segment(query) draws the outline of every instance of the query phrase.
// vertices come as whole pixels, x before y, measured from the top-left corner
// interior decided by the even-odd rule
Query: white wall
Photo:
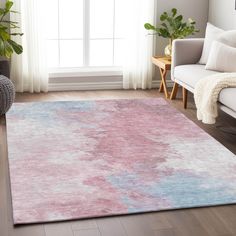
[[[3,7],[5,3],[6,0],[0,0],[0,7]]]
[[[235,4],[235,0],[210,0],[209,3],[209,22],[210,22],[217,26],[226,30],[236,29],[236,15]]]

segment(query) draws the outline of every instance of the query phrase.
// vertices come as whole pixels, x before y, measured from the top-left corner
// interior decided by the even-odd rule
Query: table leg
[[[179,85],[175,82],[172,90],[170,98],[171,100],[175,99],[177,94]]]
[[[184,109],[188,108],[187,107],[187,102],[188,90],[186,88],[182,87],[183,99],[183,101]]]
[[[169,96],[166,84],[166,77],[167,71],[163,69],[160,68],[161,79],[160,90],[163,85],[163,88],[165,95],[166,98],[169,98]]]
[[[161,79],[161,81],[159,91],[161,94],[164,90],[163,89],[163,83]]]

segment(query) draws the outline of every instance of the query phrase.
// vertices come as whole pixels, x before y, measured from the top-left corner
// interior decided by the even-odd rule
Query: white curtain
[[[126,45],[125,52],[123,72],[123,89],[144,89],[151,88],[152,84],[152,68],[151,58],[153,54],[154,47],[154,43],[153,36],[147,35],[148,33],[144,28],[144,23],[148,22],[155,25],[155,0],[128,0],[127,3],[128,14],[127,19],[127,26],[125,44]]]
[[[20,22],[21,30],[24,34],[22,38],[18,36],[13,38],[15,40],[23,46],[23,54],[19,55],[13,54],[11,61],[11,78],[15,85],[18,92],[22,92],[26,91],[31,92],[48,92],[48,76],[46,60],[46,52],[45,39],[44,34],[45,30],[43,30],[45,25],[43,13],[44,13],[42,1],[46,4],[46,1],[36,0],[14,0],[14,10],[20,11],[20,14],[11,14],[11,20]]]

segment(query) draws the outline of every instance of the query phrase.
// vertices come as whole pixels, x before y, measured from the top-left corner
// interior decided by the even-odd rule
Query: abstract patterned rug
[[[31,103],[15,104],[7,116],[7,126],[11,185],[14,223],[18,224],[57,221],[115,215],[164,210],[236,203],[236,160],[235,155],[172,107],[164,99],[151,99],[57,102]]]

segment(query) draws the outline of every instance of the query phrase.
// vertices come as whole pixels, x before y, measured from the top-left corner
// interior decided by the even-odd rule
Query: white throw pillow
[[[236,47],[236,30],[232,30],[230,31],[226,31],[223,33],[216,39],[217,41],[225,44],[232,47]]]
[[[206,64],[208,59],[209,54],[211,49],[212,42],[218,38],[221,34],[225,32],[225,31],[209,23],[207,23],[205,38],[204,43],[202,54],[202,55],[199,61],[199,64]]]
[[[236,48],[229,46],[217,41],[214,41],[212,44],[211,50],[209,56],[208,61],[204,69],[211,70],[222,72],[236,72]]]

